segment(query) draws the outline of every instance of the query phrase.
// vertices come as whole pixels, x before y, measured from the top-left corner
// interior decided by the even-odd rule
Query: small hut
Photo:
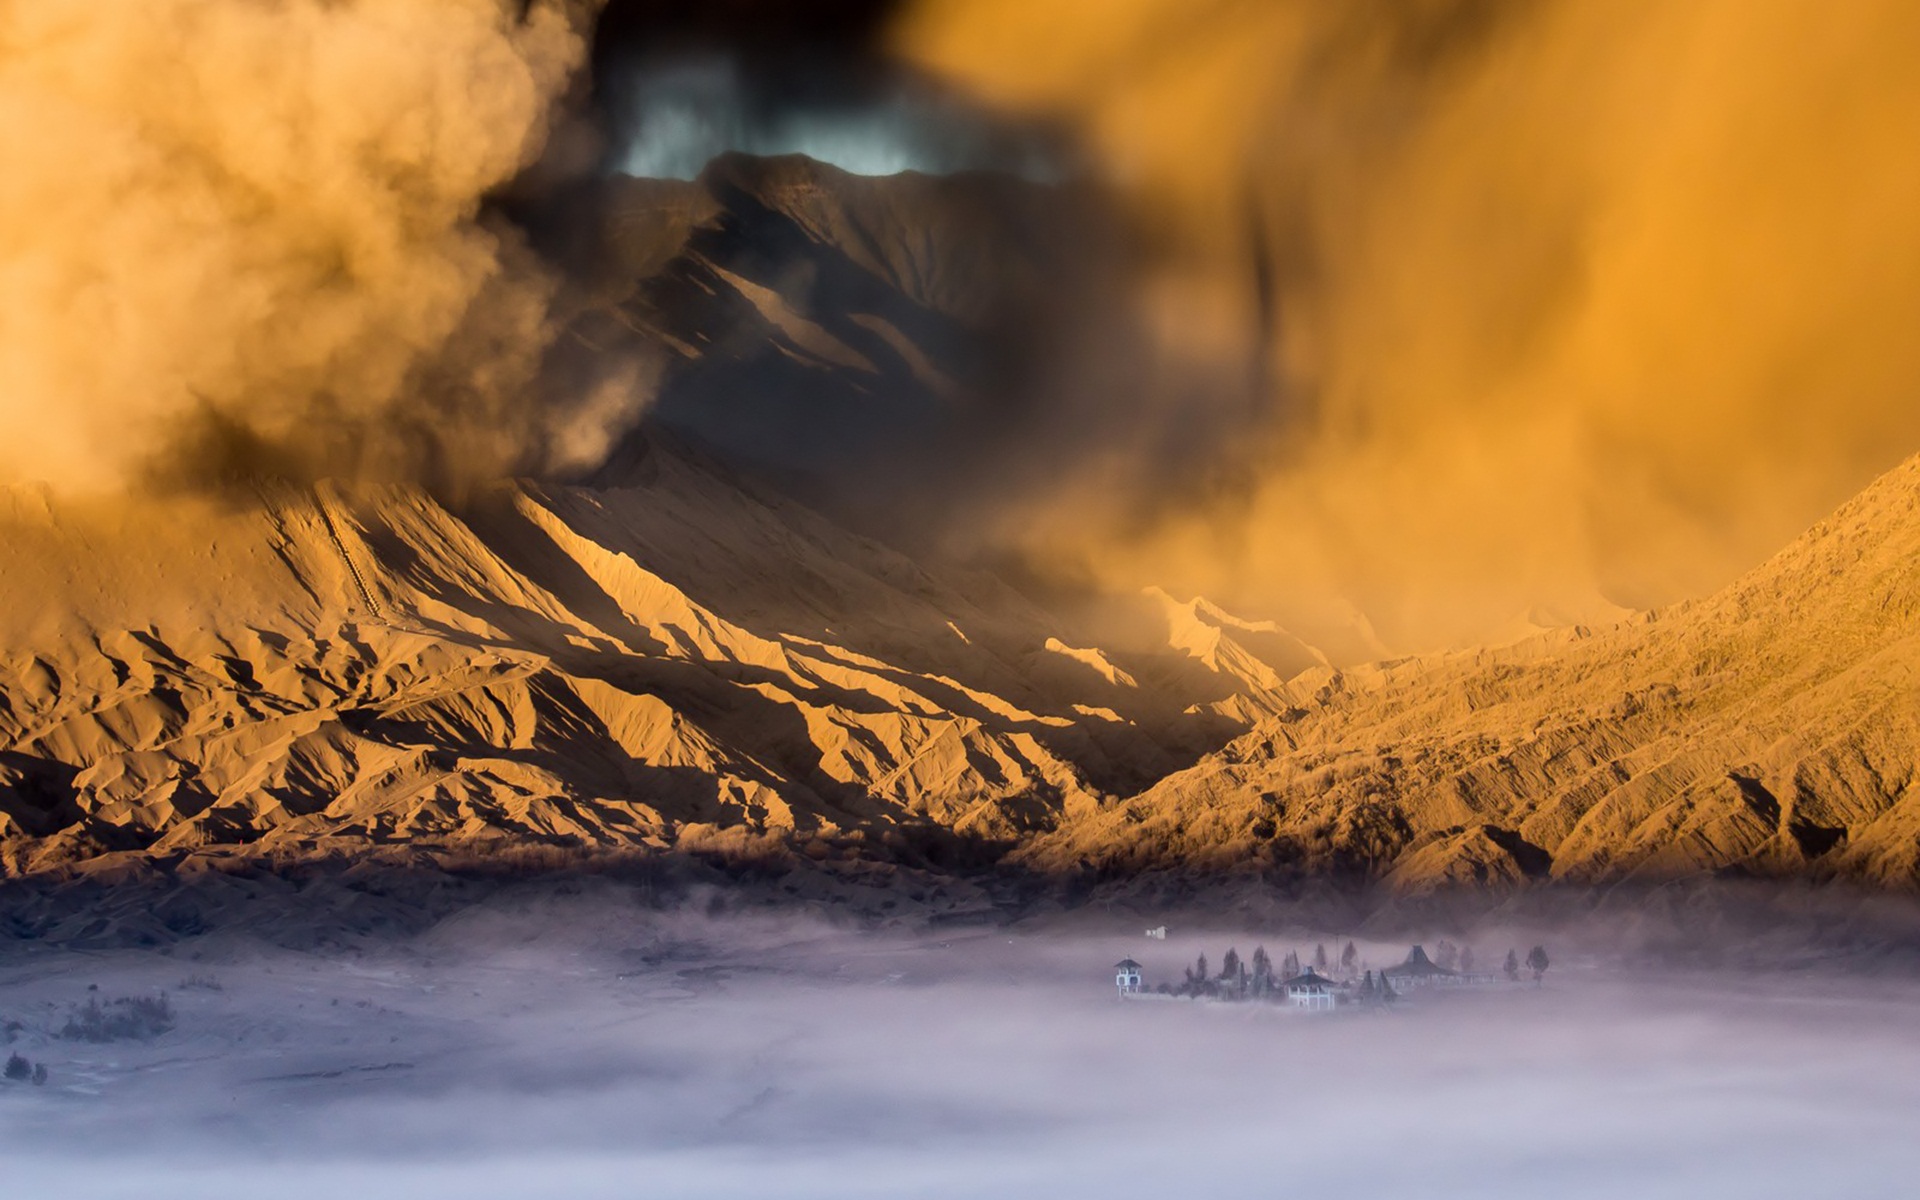
[[[1128,958],[1115,965],[1116,974],[1115,981],[1118,992],[1122,997],[1139,993],[1142,988],[1142,965]]]
[[[1311,1010],[1332,1009],[1338,1003],[1335,981],[1309,967],[1305,972],[1284,980],[1280,986],[1294,1007]]]

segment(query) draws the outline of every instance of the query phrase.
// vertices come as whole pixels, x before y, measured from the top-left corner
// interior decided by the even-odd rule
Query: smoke
[[[563,459],[592,459],[625,411],[608,393],[581,394],[558,406],[533,402],[555,284],[508,225],[487,215],[482,200],[540,154],[558,100],[585,51],[577,0],[40,0],[0,0],[0,419],[0,479],[38,478],[70,490],[116,489],[132,482],[252,473],[345,473],[449,483]]]
[[[1160,272],[1146,296],[1168,361],[1253,363],[1267,378],[1256,404],[1169,388],[1162,404],[1229,429],[1204,467],[1171,475],[1142,455],[1104,463],[1043,513],[1020,517],[1037,556],[1128,584],[1155,582],[1281,616],[1315,633],[1358,606],[1394,646],[1449,644],[1696,595],[1728,581],[1920,444],[1920,342],[1911,335],[1920,300],[1920,169],[1906,144],[1920,121],[1920,10],[1899,0],[1658,3],[1651,0],[1419,0],[1415,3],[922,0],[896,30],[901,52],[1008,110],[1073,121],[1154,232]]]
[[[1702,593],[1756,561],[1920,442],[1920,339],[1920,171],[1905,143],[1920,119],[1919,13],[1900,1],[1378,0],[1363,3],[1137,0],[860,0],[806,14],[775,4],[617,6],[594,46],[596,97],[632,171],[684,176],[717,146],[806,151],[863,170],[1032,165],[1033,131],[1074,130],[1102,174],[1127,200],[1152,272],[1131,298],[1153,334],[1096,336],[1124,321],[1060,322],[1074,337],[1004,421],[1046,481],[1047,502],[1017,510],[1007,533],[1036,560],[1113,585],[1157,584],[1285,620],[1314,641],[1345,640],[1362,615],[1396,649],[1458,643]],[[99,490],[153,477],[340,473],[439,482],[592,465],[635,416],[639,389],[623,363],[552,364],[562,282],[489,202],[542,156],[584,59],[589,0],[150,0],[0,0],[0,475]],[[1004,496],[1019,466],[976,474]]]

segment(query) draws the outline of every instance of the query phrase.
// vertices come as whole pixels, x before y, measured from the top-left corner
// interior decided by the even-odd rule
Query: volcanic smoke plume
[[[981,130],[1054,130],[1127,203],[1147,281],[1110,287],[1158,330],[1136,338],[1134,319],[1044,322],[1072,333],[1007,401],[969,408],[953,444],[991,444],[1006,460],[967,466],[980,501],[948,504],[992,550],[1011,542],[1043,569],[1130,588],[1152,583],[1286,623],[1313,642],[1403,650],[1467,643],[1712,591],[1919,445],[1920,172],[1906,144],[1920,121],[1920,11],[1901,1],[1389,0],[1333,5],[1297,0],[918,0],[795,7],[752,2],[685,7],[632,2],[599,25],[592,94],[612,135],[673,123],[677,109],[619,72],[663,54],[719,55],[767,128],[886,127],[873,79],[907,79],[939,97],[954,131],[910,129],[918,141]],[[0,479],[47,478],[71,490],[137,481],[334,474],[444,483],[594,464],[633,418],[641,396],[619,364],[596,363],[551,386],[559,278],[488,201],[513,184],[518,221],[542,227],[523,185],[586,62],[593,0],[0,0]],[[1089,308],[1086,290],[1060,284],[1052,308]],[[712,147],[704,124],[681,174]],[[635,147],[614,143],[605,161],[632,164]]]
[[[482,198],[540,152],[555,101],[583,54],[582,11],[569,0],[106,0],[0,1],[0,131],[0,479],[39,478],[72,490],[111,489],[146,476],[350,473],[441,482],[528,465],[583,444],[571,418],[525,403],[545,344],[550,283],[508,230],[482,216]]]
[[[1173,353],[1266,356],[1271,390],[1249,416],[1248,457],[1223,455],[1212,477],[1176,479],[1182,497],[1145,530],[1094,516],[1112,496],[1164,495],[1167,473],[1124,461],[1054,509],[1042,556],[1084,555],[1107,578],[1202,590],[1224,602],[1282,613],[1305,630],[1352,599],[1398,647],[1475,640],[1532,621],[1587,617],[1710,591],[1919,445],[1920,170],[1909,144],[1920,123],[1920,9],[1905,1],[1389,0],[1367,3],[1152,0],[923,0],[897,30],[903,52],[1005,106],[1075,121],[1157,231],[1165,263],[1155,296]],[[1191,389],[1173,389],[1165,403],[1191,407]]]

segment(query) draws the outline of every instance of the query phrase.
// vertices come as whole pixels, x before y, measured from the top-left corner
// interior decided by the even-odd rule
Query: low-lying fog
[[[1268,1005],[1116,998],[1111,965],[1129,955],[1145,964],[1148,983],[1176,982],[1196,954],[1313,952],[1311,937],[1175,929],[1168,940],[1069,930],[861,934],[790,920],[669,914],[583,902],[473,911],[391,951],[310,955],[209,938],[165,951],[25,951],[0,961],[0,1009],[17,1055],[47,1068],[46,1082],[0,1081],[0,1158],[9,1192],[70,1197],[967,1197],[1356,1195],[1565,1197],[1908,1196],[1920,1161],[1920,982],[1815,970],[1737,975],[1619,969],[1558,944],[1544,981],[1409,999],[1387,1014],[1301,1015]],[[84,1004],[166,992],[174,1028],[151,1038],[90,1042],[59,1035]],[[1498,965],[1509,940],[1491,933],[1474,939],[1482,964]],[[1376,968],[1404,957],[1405,945],[1359,945]]]

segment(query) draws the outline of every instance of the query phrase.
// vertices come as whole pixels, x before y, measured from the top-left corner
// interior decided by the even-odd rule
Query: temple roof
[[[1142,969],[1141,965],[1130,958],[1127,958],[1114,965],[1116,970],[1127,970],[1138,971]]]
[[[1441,967],[1431,961],[1426,954],[1422,946],[1416,945],[1411,948],[1406,960],[1401,964],[1384,968],[1379,972],[1383,976],[1453,976],[1455,972]]]

